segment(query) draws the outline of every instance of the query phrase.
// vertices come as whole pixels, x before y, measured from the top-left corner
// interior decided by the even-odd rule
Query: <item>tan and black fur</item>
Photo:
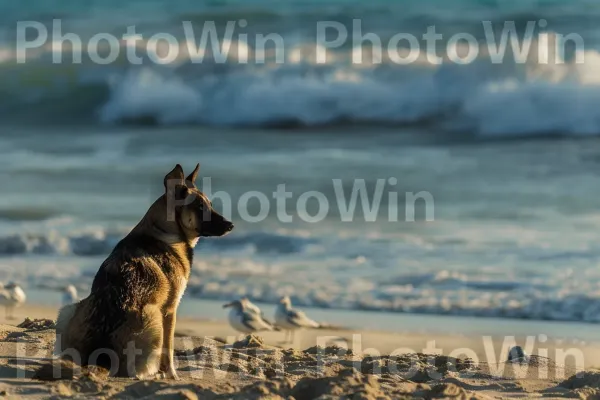
[[[158,374],[171,378],[178,378],[173,365],[173,347],[176,311],[188,281],[193,257],[193,248],[200,237],[209,236],[222,236],[233,229],[233,224],[212,209],[210,201],[195,186],[199,165],[185,180],[183,170],[179,164],[164,178],[165,192],[150,208],[138,225],[119,243],[101,266],[94,279],[90,296],[77,303],[61,309],[57,322],[57,338],[56,349],[62,356],[84,365],[93,364],[108,368],[114,375],[147,378]],[[137,349],[138,354],[134,356],[133,349]]]

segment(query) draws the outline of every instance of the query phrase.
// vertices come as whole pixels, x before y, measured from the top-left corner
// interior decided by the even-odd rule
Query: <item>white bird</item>
[[[76,287],[73,285],[68,285],[68,286],[64,288],[63,293],[62,302],[62,306],[65,306],[76,303],[79,299],[78,298],[78,293]]]
[[[231,326],[236,330],[243,333],[248,334],[260,331],[273,331],[273,326],[262,318],[260,311],[258,308],[259,314],[247,308],[248,300],[243,298],[224,305],[223,308],[231,308],[228,316],[228,320]]]
[[[279,330],[270,320],[266,318],[264,313],[257,305],[253,303],[246,297],[242,297],[240,300],[243,302],[244,306],[247,311],[252,312],[261,316],[262,319],[274,328],[274,330]]]
[[[295,330],[305,328],[319,328],[320,324],[308,318],[304,312],[298,310],[294,310],[291,306],[291,301],[288,296],[284,296],[280,300],[275,313],[275,324],[285,330],[285,342],[289,343],[294,341],[294,334]],[[291,339],[288,342],[288,332]]]
[[[243,297],[239,300],[243,303],[246,310],[262,316],[264,314],[260,308],[249,300],[248,297]]]
[[[12,283],[7,284],[4,288],[0,290],[0,305],[3,305],[5,307],[5,311],[6,319],[13,319],[14,317],[13,312],[15,307],[19,306],[26,301],[26,295],[19,285]]]

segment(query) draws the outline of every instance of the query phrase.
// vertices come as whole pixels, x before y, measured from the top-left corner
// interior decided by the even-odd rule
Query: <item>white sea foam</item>
[[[600,65],[600,53],[592,50],[576,54],[572,61],[541,65],[533,56],[526,65],[504,64],[500,65],[490,64],[485,53],[473,64],[459,65],[446,63],[440,66],[408,65],[349,65],[341,63],[318,65],[305,61],[299,64],[245,68],[241,66],[228,66],[220,71],[188,72],[184,74],[166,74],[146,68],[126,73],[113,89],[110,100],[102,109],[102,120],[112,122],[153,116],[160,123],[202,123],[216,125],[266,125],[287,122],[310,126],[348,121],[378,123],[414,123],[428,120],[449,121],[466,126],[483,135],[524,135],[547,134],[587,135],[600,133],[600,113],[594,105],[600,100],[600,82],[594,72]],[[584,64],[577,64],[574,60],[584,60]]]
[[[108,254],[116,244],[121,233],[112,233],[101,230],[96,230],[87,232],[64,235],[54,231],[44,234],[34,234],[28,233],[8,235],[0,238],[0,256],[35,255],[65,255],[92,256]]]
[[[24,66],[23,74],[35,73],[44,76],[42,88],[34,81],[24,81],[18,77],[4,84],[7,91],[15,94],[13,99],[22,98],[29,109],[47,96],[56,96],[55,89],[59,87],[66,103],[80,104],[80,96],[90,97],[90,93],[98,92],[98,98],[105,98],[106,86],[109,91],[108,99],[96,104],[93,110],[101,122],[109,123],[153,121],[161,125],[194,124],[248,126],[294,125],[309,126],[352,122],[389,125],[434,122],[444,126],[453,126],[488,137],[549,134],[568,135],[595,135],[600,133],[600,111],[594,106],[600,98],[600,82],[595,72],[600,66],[600,53],[594,50],[577,53],[571,60],[542,64],[532,57],[524,66],[511,63],[491,64],[485,52],[472,64],[460,65],[446,62],[441,65],[416,64],[403,66],[390,63],[376,64],[355,64],[339,61],[318,65],[306,57],[296,58],[296,50],[290,49],[288,56],[293,59],[282,64],[246,65],[233,62],[223,64],[180,62],[170,66],[119,66],[109,71],[81,66],[47,66],[45,61],[30,62]],[[298,43],[295,48],[303,54],[305,43]]]
[[[584,236],[565,234],[572,242],[565,241],[562,235],[542,230],[533,235],[532,231],[487,227],[487,237],[482,238],[477,228],[464,224],[461,231],[453,230],[452,239],[441,237],[419,242],[408,234],[370,240],[353,233],[344,238],[327,235],[298,235],[294,233],[241,232],[228,238],[200,241],[186,295],[194,297],[225,300],[245,295],[259,301],[275,304],[281,295],[291,295],[297,305],[348,309],[381,310],[401,312],[600,322],[600,274],[594,266],[594,260],[600,261],[600,248]],[[97,268],[123,234],[96,230],[88,233],[59,234],[51,233],[45,236],[19,235],[1,238],[2,259],[0,273],[9,280],[16,280],[31,286],[59,288],[71,282],[82,288],[89,288]],[[580,251],[575,251],[571,243],[579,242]],[[470,242],[470,247],[457,244],[461,241]],[[544,263],[547,267],[540,271],[539,263]]]

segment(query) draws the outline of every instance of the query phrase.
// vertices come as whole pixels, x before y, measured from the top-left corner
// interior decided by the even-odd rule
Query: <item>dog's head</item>
[[[229,221],[213,209],[212,204],[208,198],[196,187],[195,183],[199,170],[199,163],[189,176],[186,179],[181,165],[177,164],[175,168],[165,176],[164,180],[167,209],[167,220],[171,222],[176,222],[179,227],[188,238],[192,238],[216,236],[222,236],[230,232],[234,227],[233,223]]]

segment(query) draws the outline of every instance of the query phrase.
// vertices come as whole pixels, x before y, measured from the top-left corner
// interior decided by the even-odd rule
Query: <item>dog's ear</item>
[[[174,188],[174,190],[175,200],[180,201],[187,199],[187,198],[190,194],[190,192],[188,186],[180,184],[177,184]]]
[[[164,181],[165,189],[173,188],[177,185],[184,185],[184,172],[180,164],[177,164],[174,169],[165,176]]]
[[[186,185],[191,188],[195,188],[196,187],[195,182],[197,178],[199,172],[200,166],[199,162],[196,167],[192,173],[186,178]]]

